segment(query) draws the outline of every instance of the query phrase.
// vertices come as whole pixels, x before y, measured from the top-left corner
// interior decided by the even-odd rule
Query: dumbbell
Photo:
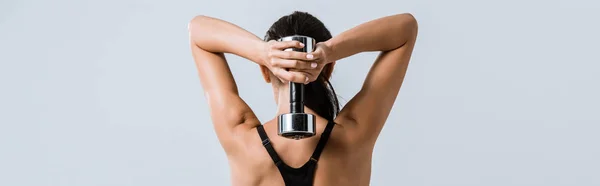
[[[316,134],[315,129],[315,115],[304,113],[304,84],[300,83],[295,83],[290,81],[289,85],[290,99],[289,98],[290,106],[290,113],[282,114],[278,116],[278,135],[284,137],[298,140],[301,139],[313,136]],[[277,41],[298,41],[304,44],[304,48],[288,48],[283,51],[311,52],[314,51],[316,43],[314,39],[308,36],[294,35],[281,38]]]

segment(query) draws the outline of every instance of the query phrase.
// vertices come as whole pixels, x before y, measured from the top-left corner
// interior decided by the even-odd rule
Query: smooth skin
[[[191,49],[199,74],[202,86],[210,108],[212,121],[218,138],[228,157],[231,174],[231,184],[237,186],[283,186],[284,182],[277,168],[262,145],[256,129],[261,123],[250,108],[239,96],[237,87],[223,53],[230,53],[240,56],[260,65],[265,80],[273,85],[275,100],[278,104],[278,109],[274,118],[263,125],[275,149],[284,162],[292,167],[299,167],[308,161],[327,123],[327,119],[317,116],[317,135],[308,139],[294,140],[277,136],[277,115],[289,112],[289,95],[287,81],[305,83],[314,81],[325,65],[361,52],[374,51],[381,52],[373,64],[360,90],[341,110],[335,120],[336,124],[328,142],[318,162],[314,182],[315,186],[343,185],[348,186],[367,186],[370,182],[372,153],[376,141],[390,112],[402,84],[417,37],[418,25],[414,17],[410,14],[404,13],[380,18],[361,24],[338,35],[325,42],[318,43],[315,52],[309,53],[283,51],[283,49],[293,47],[304,47],[298,42],[292,41],[288,42],[264,41],[251,33],[231,23],[206,16],[197,16],[190,21],[189,28]],[[305,106],[305,113],[317,114]]]

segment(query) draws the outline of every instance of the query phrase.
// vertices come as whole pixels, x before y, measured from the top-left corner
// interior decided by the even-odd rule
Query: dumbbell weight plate
[[[278,135],[288,138],[296,139],[300,139],[313,136],[316,134],[315,129],[315,116],[311,114],[301,113],[286,113],[288,114],[283,114],[278,117]]]

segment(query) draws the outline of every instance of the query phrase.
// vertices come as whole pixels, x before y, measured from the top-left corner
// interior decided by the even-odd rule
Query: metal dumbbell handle
[[[290,102],[289,100],[290,106],[290,113],[304,113],[304,84],[298,83],[290,82],[289,86],[290,88]]]

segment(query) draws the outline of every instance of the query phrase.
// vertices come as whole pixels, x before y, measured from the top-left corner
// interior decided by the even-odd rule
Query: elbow
[[[197,45],[197,41],[201,38],[198,38],[203,34],[201,33],[206,32],[203,29],[207,23],[206,22],[210,17],[199,15],[200,16],[196,16],[189,21],[188,26],[188,31],[189,39],[192,44]]]
[[[199,28],[202,23],[203,22],[208,18],[207,16],[199,15],[191,19],[188,24],[188,30],[190,33],[190,34],[192,33]]]
[[[398,34],[398,38],[402,39],[398,40],[399,44],[398,48],[405,46],[407,44],[414,43],[417,37],[418,29],[418,23],[416,19],[412,14],[408,13],[405,13],[396,15],[397,16],[396,23],[399,26],[395,27],[398,28],[396,34]]]
[[[417,25],[417,21],[414,15],[410,13],[403,13],[405,14],[401,14],[404,16],[408,23],[413,24],[414,24],[415,27]]]
[[[384,51],[389,51],[399,49],[397,48],[402,48],[408,44],[409,45],[415,41],[417,36],[418,30],[418,24],[416,18],[410,13],[403,13],[394,15],[390,23],[392,23],[392,29],[388,33],[390,38],[395,38],[392,40],[390,40],[390,44],[394,47]]]
[[[404,16],[403,17],[402,22],[403,26],[406,30],[405,31],[411,36],[415,38],[418,32],[418,23],[416,18],[410,13],[405,13],[400,15]]]

